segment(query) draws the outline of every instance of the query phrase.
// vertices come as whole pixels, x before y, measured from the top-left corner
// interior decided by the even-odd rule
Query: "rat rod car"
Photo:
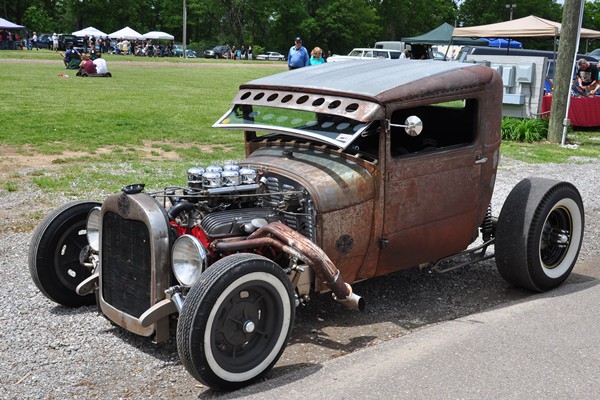
[[[103,316],[124,329],[160,342],[169,338],[169,323],[176,323],[176,343],[183,366],[198,380],[216,389],[231,390],[262,378],[278,360],[288,342],[297,307],[318,292],[331,292],[334,299],[351,309],[362,310],[366,303],[349,284],[416,266],[438,272],[495,256],[500,275],[512,284],[539,292],[554,288],[566,279],[577,260],[584,232],[584,212],[580,194],[572,184],[540,178],[526,178],[513,188],[498,217],[493,216],[490,205],[500,156],[502,81],[497,71],[481,65],[451,62],[374,60],[329,64],[285,72],[242,84],[230,110],[213,126],[243,131],[247,159],[188,169],[187,184],[148,192],[141,183],[130,185],[101,202],[79,201],[63,205],[47,216],[34,232],[28,262],[33,281],[46,297],[69,307],[96,303]]]

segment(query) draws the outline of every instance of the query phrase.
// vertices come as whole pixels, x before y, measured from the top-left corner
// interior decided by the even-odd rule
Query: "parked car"
[[[173,47],[173,55],[178,57],[182,57],[183,55],[183,45],[179,44],[174,44]],[[197,53],[194,51],[186,48],[186,57],[189,58],[197,58]]]
[[[596,48],[598,49],[592,50],[592,51],[585,54],[587,56],[593,57],[597,60],[595,61],[600,61],[600,48]]]
[[[436,60],[445,60],[446,58],[446,57],[445,53],[443,53],[437,50],[433,50],[431,51],[432,55],[432,58]]]
[[[229,58],[230,56],[229,51],[230,53],[230,48],[226,45],[218,45],[220,46],[216,46],[212,49],[209,49],[204,51],[204,57],[207,58]]]
[[[52,49],[52,34],[46,33],[42,33],[38,35],[37,43],[37,47],[39,48],[43,48]]]
[[[327,59],[327,62],[333,62],[353,60],[357,59],[361,60],[368,59],[366,60],[383,59],[398,59],[402,53],[402,51],[396,50],[381,49],[365,48],[355,48],[347,55],[338,55],[334,54]]]
[[[287,58],[284,55],[277,52],[276,52],[271,51],[264,54],[261,54],[257,56],[256,57],[257,60],[262,60],[279,61],[283,61]]]
[[[85,38],[69,34],[58,34],[58,46],[59,50],[66,50],[69,46],[71,44],[79,50],[83,50],[83,42]]]
[[[276,363],[289,340],[297,308],[322,292],[331,292],[334,300],[353,310],[364,310],[366,301],[351,288],[353,283],[418,266],[427,272],[443,272],[494,257],[501,276],[513,285],[535,291],[546,291],[558,286],[571,274],[584,236],[584,209],[578,189],[569,182],[530,177],[516,184],[496,217],[490,209],[500,155],[503,81],[499,73],[484,65],[440,61],[396,62],[377,60],[368,62],[326,63],[316,70],[305,68],[259,78],[241,86],[230,107],[213,127],[243,132],[246,160],[188,168],[186,185],[147,190],[143,184],[131,184],[100,202],[83,200],[68,203],[51,212],[33,232],[28,263],[33,282],[49,299],[69,307],[97,303],[99,312],[119,327],[159,342],[167,340],[176,323],[176,343],[183,366],[198,380],[218,390],[231,390],[261,379]]]

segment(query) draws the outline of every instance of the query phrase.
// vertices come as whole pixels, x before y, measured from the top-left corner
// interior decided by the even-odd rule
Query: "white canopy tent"
[[[113,32],[108,35],[109,37],[117,39],[121,38],[130,40],[143,39],[143,35],[131,28],[127,26],[127,27],[121,29],[117,31]]]
[[[72,32],[73,35],[78,36],[93,36],[97,38],[100,37],[104,38],[108,35],[107,34],[91,26],[84,29],[77,31]]]
[[[7,20],[3,18],[0,18],[0,29],[13,30],[24,29],[25,27],[26,26],[19,25]]]
[[[173,40],[174,36],[165,32],[159,31],[152,31],[145,33],[143,36],[144,39]]]

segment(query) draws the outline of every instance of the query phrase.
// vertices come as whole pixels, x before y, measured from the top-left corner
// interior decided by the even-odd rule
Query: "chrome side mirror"
[[[411,136],[417,136],[421,133],[423,129],[423,125],[422,121],[419,117],[415,116],[409,116],[405,121],[404,125],[398,124],[390,124],[390,126],[397,127],[405,128],[406,133]]]

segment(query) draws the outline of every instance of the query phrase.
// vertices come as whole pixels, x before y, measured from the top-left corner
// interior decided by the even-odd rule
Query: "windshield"
[[[366,130],[370,123],[366,123],[341,116],[310,111],[289,109],[264,106],[236,105],[216,123],[213,127],[284,133],[311,138],[340,147],[345,149],[353,140]]]

